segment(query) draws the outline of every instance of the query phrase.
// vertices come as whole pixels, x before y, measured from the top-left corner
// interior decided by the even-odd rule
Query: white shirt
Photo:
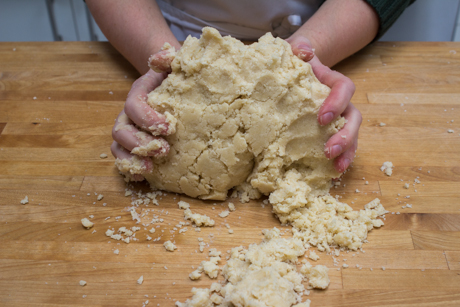
[[[316,12],[322,1],[318,0],[237,0],[156,0],[173,33],[178,40],[184,40],[189,35],[199,37],[202,27],[211,26],[219,30],[222,35],[230,35],[239,39],[255,40],[269,31],[275,36],[286,38],[296,31],[302,24]]]

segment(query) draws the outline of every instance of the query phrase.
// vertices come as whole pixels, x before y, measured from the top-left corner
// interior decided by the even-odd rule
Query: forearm
[[[165,42],[168,42],[177,49],[180,48],[180,44],[170,30],[155,1],[149,0],[87,0],[86,2],[93,16],[104,34],[115,48],[142,74],[146,73],[149,69],[147,64],[149,56],[159,51]]]
[[[362,0],[327,0],[313,16],[288,39],[292,40],[299,36],[307,37],[311,42],[317,56],[323,64],[330,67],[361,49],[371,42],[377,34],[379,27],[379,17],[371,6]]]

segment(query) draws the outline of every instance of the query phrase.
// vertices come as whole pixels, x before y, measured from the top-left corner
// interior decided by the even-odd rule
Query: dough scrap
[[[386,162],[384,162],[380,169],[382,171],[388,176],[391,176],[392,174],[393,169],[394,165],[393,166],[392,162],[388,161]]]
[[[304,255],[305,249],[301,240],[293,238],[281,238],[279,229],[275,228],[270,230],[264,230],[264,239],[262,243],[250,245],[248,249],[237,247],[232,249],[230,258],[224,266],[222,272],[227,282],[224,286],[212,285],[210,289],[192,289],[193,297],[184,303],[176,302],[176,306],[183,307],[214,306],[258,306],[289,307],[301,303],[301,297],[305,289],[302,283],[304,276],[297,271],[295,264],[300,256]],[[203,261],[197,271],[193,272],[190,277],[203,269]],[[299,306],[309,306],[309,299],[304,304]]]
[[[163,158],[153,158],[153,172],[143,173],[139,161],[129,164],[117,161],[120,171],[130,176],[141,173],[150,183],[152,187],[203,199],[225,200],[230,189],[236,188],[248,199],[268,195],[278,189],[293,170],[298,174],[311,198],[328,192],[331,179],[341,176],[324,154],[324,143],[345,124],[343,117],[326,126],[320,126],[317,121],[318,110],[330,91],[328,87],[320,83],[314,75],[311,66],[293,55],[290,45],[280,38],[275,38],[269,33],[260,38],[258,43],[247,46],[232,37],[222,37],[214,28],[205,27],[200,39],[188,37],[171,62],[172,71],[159,87],[149,94],[147,102],[153,109],[164,114],[170,114],[175,120],[170,120],[170,125],[175,124],[175,133],[164,137],[170,145],[169,154]]]
[[[175,245],[169,240],[165,242],[164,241],[164,246],[166,250],[170,252],[174,252],[175,249],[177,249],[176,245]]]

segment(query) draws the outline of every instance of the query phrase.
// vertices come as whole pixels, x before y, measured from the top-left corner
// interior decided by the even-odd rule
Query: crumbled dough
[[[229,216],[230,212],[227,210],[223,211],[218,215],[222,218],[224,218]]]
[[[329,286],[330,280],[328,274],[328,269],[326,266],[322,265],[318,265],[313,267],[311,264],[307,263],[302,266],[301,271],[302,275],[303,273],[308,279],[308,283],[310,287],[321,289],[325,289]]]
[[[102,159],[105,159],[109,156],[107,154],[103,153],[101,154],[100,155],[101,160]]]
[[[198,213],[192,213],[192,212],[189,208],[185,209],[184,214],[185,218],[192,221],[195,225],[200,226],[208,226],[210,227],[214,226],[215,223],[216,222],[206,215],[196,214]]]
[[[28,196],[24,196],[26,197],[19,202],[23,205],[24,205],[29,203]]]
[[[452,129],[448,129],[448,131],[446,132],[450,133],[454,133],[454,130]]]
[[[140,276],[140,277],[137,281],[137,282],[140,286],[142,284],[144,280],[143,276]]]
[[[302,283],[304,276],[297,271],[295,264],[300,256],[304,255],[305,249],[301,240],[293,238],[281,238],[279,229],[264,230],[265,237],[262,243],[250,245],[248,249],[241,247],[232,248],[230,258],[221,270],[226,282],[223,286],[213,284],[210,289],[192,289],[193,297],[184,303],[176,302],[176,306],[181,307],[216,306],[270,306],[274,307],[309,306],[309,300],[303,303],[301,301],[305,289]],[[190,279],[196,279],[204,270],[203,261],[199,268],[190,274]],[[217,257],[210,257],[212,262]]]
[[[236,209],[235,205],[232,203],[228,203],[228,207],[230,212],[234,212]]]
[[[384,162],[381,168],[379,169],[382,171],[388,176],[391,176],[392,175],[393,167],[394,167],[392,163],[393,162]]]
[[[410,186],[409,183],[405,183],[404,186],[405,189],[409,189]]]
[[[200,278],[203,272],[211,278],[217,278],[220,269],[218,265],[221,259],[220,254],[221,256],[221,252],[218,251],[214,248],[213,248],[209,250],[210,261],[202,261],[200,265],[199,265],[197,269],[189,274],[189,278],[192,280],[195,280]]]
[[[79,283],[80,286],[84,286],[88,283],[86,281],[82,280],[80,280]]]
[[[85,218],[81,219],[81,222],[84,227],[88,229],[92,228],[94,225],[93,221],[92,223],[88,218]]]
[[[115,164],[120,172],[121,173],[125,176],[125,180],[128,181],[136,181],[137,176],[138,176],[146,172],[147,170],[148,169],[144,159],[141,158],[136,155],[135,155],[130,159],[121,159],[117,158],[115,161]]]
[[[98,201],[102,200],[104,196],[101,194],[99,194],[97,198]]]
[[[167,240],[169,241],[164,242],[164,246],[166,250],[172,252],[176,249],[177,249],[176,245],[174,245],[171,241]]]
[[[115,249],[113,253],[117,255],[119,254],[119,250],[117,248],[116,251]]]
[[[314,251],[310,251],[308,258],[314,261],[316,261],[320,259],[320,258]]]
[[[192,280],[196,280],[200,278],[202,274],[201,270],[198,269],[189,274],[189,278]]]
[[[178,204],[180,209],[188,209],[190,208],[190,204],[186,202],[182,201],[179,201]]]

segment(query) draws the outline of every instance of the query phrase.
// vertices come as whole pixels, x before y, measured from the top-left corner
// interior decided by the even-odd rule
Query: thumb
[[[312,48],[311,43],[308,38],[301,36],[294,36],[296,37],[291,37],[286,40],[286,41],[290,43],[292,48],[293,54],[300,58],[302,60],[306,62],[310,61],[315,55],[314,53],[314,49]]]

